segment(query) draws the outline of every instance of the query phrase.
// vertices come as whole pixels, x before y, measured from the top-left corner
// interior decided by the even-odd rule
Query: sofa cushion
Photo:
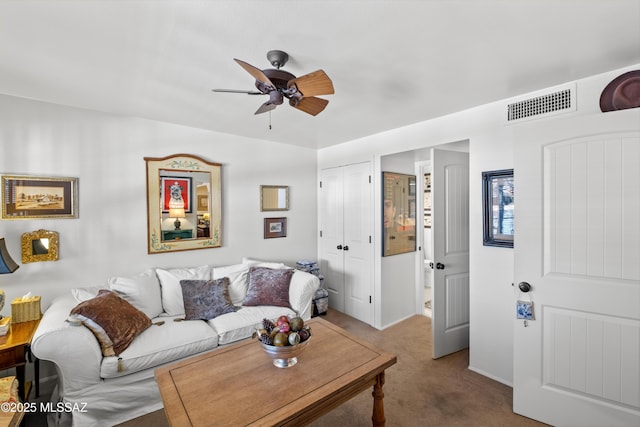
[[[274,269],[252,266],[249,272],[249,288],[246,296],[243,302],[243,306],[257,306],[264,305],[271,306],[290,307],[289,292],[289,288],[292,276],[294,271],[290,269]]]
[[[229,277],[224,277],[220,279],[210,280],[180,280],[181,285],[185,310],[185,320],[209,320],[223,314],[236,311],[236,307],[231,302],[228,289],[229,285]]]
[[[266,261],[245,257],[242,258],[242,263],[249,266],[254,266],[270,268],[275,269],[287,269],[291,268],[284,264],[285,263],[277,262]]]
[[[159,279],[161,287],[161,296],[164,314],[168,316],[176,316],[185,314],[180,280],[206,280],[211,278],[211,266],[200,266],[202,267],[188,268],[164,269],[156,268],[156,273]]]
[[[165,317],[153,319],[153,325],[142,333],[119,357],[103,357],[100,368],[100,377],[105,378],[115,378],[151,368],[216,348],[218,344],[218,336],[213,328],[203,321],[183,321],[179,318]]]
[[[219,337],[219,345],[227,344],[250,337],[257,329],[262,328],[262,319],[267,318],[275,321],[280,315],[295,316],[295,311],[289,308],[270,306],[257,306],[253,307],[243,307],[236,312],[225,314],[207,322],[216,330]]]
[[[229,277],[229,293],[231,300],[234,305],[240,305],[246,295],[248,288],[248,284],[249,264],[236,264],[234,265],[219,267],[213,267],[213,271],[212,275],[213,279],[217,279],[225,277]]]
[[[138,275],[130,277],[110,277],[107,282],[110,289],[129,302],[135,307],[145,313],[148,317],[153,318],[163,312],[160,284],[154,270],[149,269]]]
[[[101,290],[96,297],[80,303],[72,309],[69,317],[71,321],[79,321],[92,331],[100,343],[101,349],[104,356],[111,356],[118,355],[124,351],[138,335],[151,326],[151,320],[142,312],[110,290]]]

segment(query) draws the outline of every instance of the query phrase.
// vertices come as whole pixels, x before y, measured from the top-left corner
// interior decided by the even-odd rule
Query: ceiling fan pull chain
[[[272,128],[271,123],[271,111],[269,111],[269,130],[273,129]]]

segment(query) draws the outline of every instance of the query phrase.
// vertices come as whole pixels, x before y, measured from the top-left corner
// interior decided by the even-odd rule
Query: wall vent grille
[[[507,105],[507,123],[511,123],[522,120],[544,117],[563,113],[571,111],[575,111],[575,87],[567,87],[551,93],[547,93],[514,102]]]

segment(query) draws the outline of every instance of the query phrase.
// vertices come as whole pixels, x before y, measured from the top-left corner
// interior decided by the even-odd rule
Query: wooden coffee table
[[[373,387],[373,426],[384,426],[383,391],[385,369],[396,363],[396,356],[382,351],[342,329],[320,318],[313,318],[306,323],[312,327],[312,339],[307,348],[298,358],[298,364],[289,368],[276,368],[256,340],[248,340],[157,369],[156,376],[167,417],[171,426],[195,426],[228,425],[248,426],[269,425],[298,426],[308,423],[330,411],[368,388]]]

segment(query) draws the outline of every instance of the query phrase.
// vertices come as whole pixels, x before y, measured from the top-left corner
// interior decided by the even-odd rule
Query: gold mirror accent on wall
[[[199,157],[187,154],[177,154],[160,158],[145,157],[147,177],[148,254],[187,250],[222,247],[221,190],[221,164],[209,162]]]
[[[264,185],[260,185],[261,205],[261,211],[285,211],[289,209],[289,186]]]
[[[48,261],[57,261],[59,258],[59,236],[57,232],[44,230],[41,229],[33,232],[23,233],[21,238],[22,256],[22,263],[26,263]]]

